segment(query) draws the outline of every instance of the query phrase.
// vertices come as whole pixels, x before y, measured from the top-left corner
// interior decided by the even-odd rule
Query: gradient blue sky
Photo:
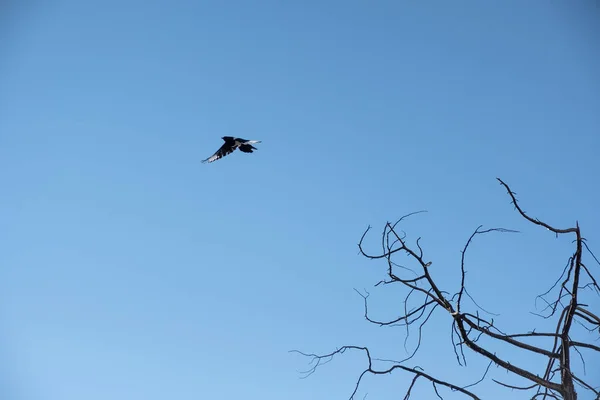
[[[578,219],[590,245],[600,253],[600,192],[598,188],[600,127],[600,4],[596,1],[234,1],[63,1],[3,3],[0,33],[0,333],[2,399],[70,400],[239,399],[347,399],[364,364],[364,356],[348,354],[330,363],[306,380],[298,379],[308,361],[287,350],[328,352],[343,344],[370,345],[378,358],[404,358],[404,329],[369,326],[362,317],[362,300],[352,288],[371,291],[374,317],[394,317],[402,308],[402,291],[372,288],[384,275],[385,265],[359,257],[356,244],[369,223],[376,229],[367,242],[377,249],[377,234],[386,221],[423,208],[430,212],[411,219],[404,228],[412,238],[420,237],[434,274],[446,291],[456,291],[461,247],[478,224],[522,230],[519,235],[489,236],[476,241],[468,263],[470,293],[509,331],[536,327],[534,297],[555,282],[569,254],[570,238],[558,238],[521,221],[495,178],[500,176],[514,188],[527,211],[558,226],[570,226]],[[441,311],[423,336],[424,347],[413,363],[436,375],[463,385],[478,380],[483,364],[471,355],[469,368],[458,368],[451,350],[449,320]],[[400,374],[366,379],[358,398],[398,399],[411,376]],[[263,141],[254,155],[236,153],[210,165],[199,163],[219,147],[225,134]],[[484,383],[477,392],[485,399],[503,399],[516,394]],[[586,379],[600,383],[598,355],[589,354]],[[422,381],[415,390],[415,398],[432,398],[431,388]],[[515,355],[512,362],[530,366],[534,359]],[[494,368],[495,377],[518,383]],[[598,299],[590,296],[587,302],[598,310]]]

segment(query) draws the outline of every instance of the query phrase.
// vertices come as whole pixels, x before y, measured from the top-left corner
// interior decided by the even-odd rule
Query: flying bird
[[[252,145],[262,142],[258,140],[248,140],[240,138],[236,138],[229,136],[222,137],[225,143],[210,157],[201,161],[204,163],[208,162],[209,163],[213,162],[230,154],[237,149],[245,153],[250,153],[258,149]]]

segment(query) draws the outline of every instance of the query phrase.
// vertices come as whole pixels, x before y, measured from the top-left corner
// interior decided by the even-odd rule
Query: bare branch
[[[373,360],[367,347],[353,346],[343,346],[343,347],[335,351],[325,355],[307,354],[297,350],[292,350],[291,352],[299,353],[304,356],[310,357],[314,360],[324,359],[329,359],[338,354],[342,354],[347,350],[358,350],[362,351],[366,354],[368,362],[368,366],[359,376],[355,388],[350,397],[349,400],[353,400],[359,388],[361,381],[365,374],[369,373],[375,375],[379,375],[388,374],[398,369],[414,374],[417,377],[422,377],[437,385],[444,386],[455,391],[457,391],[475,400],[480,400],[480,398],[473,393],[461,387],[436,378],[426,373],[417,367],[413,368],[408,367],[398,364],[396,364],[384,370],[379,370],[373,369]],[[315,371],[319,364],[317,361],[311,371],[311,373]]]
[[[514,193],[506,183],[497,178],[506,191],[519,215],[527,221],[559,235],[573,235],[574,248],[558,278],[546,292],[536,297],[535,310],[539,310],[537,300],[543,301],[541,313],[531,313],[547,320],[555,326],[548,332],[524,331],[507,334],[493,318],[500,316],[484,309],[475,300],[467,288],[466,269],[466,254],[476,236],[493,232],[506,233],[518,233],[518,231],[502,228],[482,229],[481,225],[471,233],[462,250],[460,261],[460,288],[452,295],[443,289],[443,283],[434,277],[437,268],[431,268],[432,262],[426,258],[426,251],[419,236],[414,242],[399,226],[406,218],[426,211],[420,211],[404,215],[393,223],[386,222],[381,233],[381,254],[367,254],[363,244],[371,225],[363,233],[358,244],[360,255],[372,260],[384,260],[387,264],[384,277],[374,286],[391,285],[404,289],[404,302],[398,302],[396,317],[386,320],[373,319],[369,312],[368,291],[360,292],[354,289],[363,299],[364,317],[368,322],[381,326],[401,326],[405,329],[404,346],[409,356],[399,361],[372,358],[368,347],[344,346],[331,353],[322,355],[299,353],[310,358],[309,369],[303,373],[309,377],[318,367],[331,361],[335,355],[342,354],[347,350],[357,350],[366,353],[367,366],[359,375],[349,399],[354,399],[365,375],[385,375],[400,370],[413,375],[403,399],[410,399],[417,381],[421,378],[429,381],[437,397],[443,399],[439,391],[440,386],[461,393],[467,397],[478,399],[469,389],[485,380],[492,364],[528,382],[523,385],[511,385],[492,378],[499,386],[520,391],[535,390],[532,399],[547,399],[576,400],[575,385],[600,397],[598,390],[575,375],[572,368],[571,355],[573,351],[580,356],[585,374],[585,355],[589,351],[600,352],[600,346],[569,336],[580,331],[571,329],[575,323],[590,331],[600,331],[600,317],[581,302],[580,297],[591,293],[600,294],[600,286],[588,267],[582,261],[584,250],[600,265],[598,260],[582,236],[578,221],[574,227],[559,229],[537,218],[532,217],[521,208]],[[421,368],[404,365],[421,349],[422,332],[439,305],[445,312],[435,314],[447,318],[450,326],[450,340],[459,366],[467,366],[466,353],[470,352],[489,361],[481,379],[463,387],[428,374]],[[531,352],[544,360],[540,371],[512,364],[506,354],[491,350],[490,345],[500,344],[513,350]],[[417,335],[415,348],[409,353],[406,342],[416,331]],[[393,363],[388,368],[375,368],[372,361]],[[402,254],[408,260],[401,265],[393,260]],[[473,303],[463,301],[466,295]]]
[[[515,197],[515,193],[511,191],[507,184],[503,182],[500,178],[497,178],[501,185],[505,187],[509,195],[512,199],[512,203],[521,215],[523,217],[529,221],[537,225],[544,227],[549,230],[553,232],[558,234],[571,233],[576,233],[578,228],[574,228],[560,229],[554,228],[538,219],[529,217],[520,207]]]

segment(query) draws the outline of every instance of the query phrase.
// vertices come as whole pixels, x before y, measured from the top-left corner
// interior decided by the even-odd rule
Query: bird
[[[258,149],[252,145],[262,142],[259,140],[248,140],[240,138],[229,136],[223,136],[222,138],[225,142],[213,155],[206,159],[202,160],[202,163],[211,163],[224,157],[230,154],[237,149],[245,153],[250,153]]]

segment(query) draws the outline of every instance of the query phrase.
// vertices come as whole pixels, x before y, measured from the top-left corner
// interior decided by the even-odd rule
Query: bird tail
[[[257,144],[262,142],[259,140],[250,140],[244,143],[247,144]]]

